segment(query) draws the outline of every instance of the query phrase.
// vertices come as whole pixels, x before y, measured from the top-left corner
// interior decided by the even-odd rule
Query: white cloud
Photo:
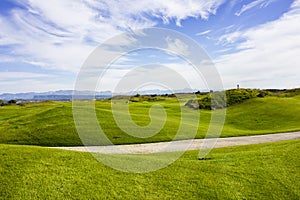
[[[32,0],[25,1],[19,0],[14,0],[24,8],[16,8],[11,11],[10,16],[6,16],[0,15],[0,45],[10,45],[12,49],[10,56],[17,60],[26,60],[30,62],[40,63],[45,66],[58,70],[63,70],[76,72],[93,49],[97,45],[114,36],[126,30],[141,28],[152,27],[157,24],[157,19],[161,19],[166,23],[173,18],[180,26],[180,22],[188,17],[202,18],[207,19],[211,14],[215,14],[217,9],[225,0],[200,1],[192,0],[179,1],[142,0],[124,1],[84,0],[80,1],[66,0],[63,1],[59,0],[48,1]]]
[[[104,88],[108,88],[116,93],[121,92],[127,92],[135,90],[145,84],[150,84],[152,88],[150,89],[157,89],[157,85],[163,85],[170,89],[174,90],[178,89],[193,88],[207,88],[205,80],[203,80],[201,75],[196,72],[199,72],[190,65],[185,62],[177,62],[175,63],[171,63],[155,64],[139,66],[132,69],[123,71],[110,69],[104,76],[101,81],[98,85],[98,90],[103,90]]]
[[[48,79],[38,79],[34,78],[30,79],[31,78],[27,78],[25,79],[21,79],[8,81],[4,81],[0,80],[0,86],[1,84],[0,93],[10,93],[29,92],[39,92],[54,91],[60,89],[66,89],[66,90],[70,89],[74,89],[73,85],[72,83],[68,84],[64,83],[60,83],[54,82]],[[6,89],[9,88],[9,90]],[[21,90],[19,89],[22,88]]]
[[[259,87],[263,88],[270,87],[276,87],[280,88],[289,87],[300,87],[300,70],[299,65],[300,45],[300,10],[299,1],[295,1],[291,8],[291,11],[285,14],[279,19],[245,31],[234,32],[228,35],[230,39],[227,40],[231,41],[244,40],[244,42],[238,43],[236,47],[240,51],[222,56],[216,60],[217,66],[222,76],[227,87],[232,87],[237,83],[241,83],[241,86],[248,87]]]
[[[63,88],[64,89],[72,89],[73,85],[73,82],[68,82],[68,84],[65,80],[64,82],[53,81],[53,79],[57,79],[56,75],[42,73],[20,72],[0,72],[0,83],[1,87],[0,89],[0,93],[15,93],[19,92],[48,91],[55,90]]]
[[[234,14],[237,16],[239,16],[245,12],[255,7],[260,6],[260,8],[262,8],[267,7],[267,6],[275,1],[278,1],[276,0],[256,0],[254,1],[253,1],[250,3],[242,6],[242,7],[239,11]]]
[[[211,30],[205,30],[207,31],[200,32],[194,35],[199,36],[205,35],[211,32]]]
[[[0,72],[0,80],[11,79],[18,79],[23,78],[21,79],[30,78],[39,78],[52,77],[52,75],[46,74],[42,74],[26,72]]]
[[[167,37],[166,40],[167,46],[167,50],[177,55],[178,53],[181,56],[185,56],[185,57],[189,55],[190,55],[189,47],[188,44],[187,44],[179,39],[173,39],[169,37]]]

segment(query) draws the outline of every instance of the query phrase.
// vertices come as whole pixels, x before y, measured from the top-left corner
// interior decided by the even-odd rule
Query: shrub
[[[215,92],[209,93],[205,95],[200,96],[199,99],[195,100],[190,100],[184,105],[193,109],[204,109],[211,110],[220,109],[236,104],[244,102],[246,100],[253,98],[260,97],[262,98],[266,96],[272,95],[272,93],[268,91],[264,90],[250,89],[233,89],[223,92]],[[226,102],[225,100],[226,97]]]
[[[9,99],[8,104],[16,104],[16,100],[10,100]]]

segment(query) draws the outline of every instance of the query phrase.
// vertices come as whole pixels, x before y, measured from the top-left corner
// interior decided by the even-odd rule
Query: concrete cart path
[[[292,132],[288,133],[282,133],[261,135],[247,136],[221,138],[213,139],[215,138],[207,139],[194,139],[175,141],[165,142],[149,143],[141,144],[121,145],[99,146],[87,146],[65,147],[49,147],[54,148],[68,150],[87,152],[91,152],[107,154],[144,154],[164,152],[174,152],[190,150],[197,150],[211,148],[209,147],[217,148],[233,146],[245,145],[263,143],[280,141],[298,139],[300,138],[300,132]]]

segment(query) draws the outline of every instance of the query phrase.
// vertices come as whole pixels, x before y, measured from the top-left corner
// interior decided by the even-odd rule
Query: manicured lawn
[[[222,136],[226,136],[243,135],[245,134],[250,135],[252,134],[265,133],[282,132],[299,130],[300,124],[300,96],[294,96],[296,97],[287,98],[269,97],[252,99],[240,104],[227,108],[226,123]]]
[[[47,146],[67,146],[82,145],[74,125],[71,102],[41,102],[43,103],[26,104],[26,106],[16,106],[16,105],[0,107],[0,143],[15,144],[23,144]],[[300,95],[292,97],[270,97],[250,99],[240,104],[232,106],[227,109],[225,125],[221,137],[249,135],[282,132],[295,131],[300,130]],[[145,138],[140,138],[129,135],[122,131],[117,125],[113,117],[111,109],[111,102],[108,100],[100,101],[96,101],[96,111],[99,122],[107,137],[115,144],[142,143],[150,142],[167,141],[172,140],[178,130],[181,118],[180,109],[186,114],[183,131],[178,139],[194,138],[192,128],[198,126],[195,122],[197,111],[191,109],[184,106],[184,103],[191,97],[187,96],[178,100],[175,98],[167,98],[163,101],[153,102],[138,102],[129,104],[131,117],[135,123],[141,126],[145,126],[150,123],[149,108],[157,102],[164,107],[167,115],[166,122],[157,134],[153,136]],[[214,111],[202,110],[200,116],[200,121],[196,138],[201,138],[205,137],[209,124],[212,111],[217,114],[221,111]],[[159,115],[153,117],[153,119],[158,121],[163,118]],[[117,104],[126,104],[126,100],[119,100]],[[118,115],[123,115],[126,111],[118,110]]]
[[[16,105],[0,107],[0,143],[23,144],[27,144],[56,146],[69,144],[70,145],[79,145],[81,142],[76,131],[73,120],[71,105],[71,103],[53,102],[42,102],[44,103],[27,104],[24,106],[16,106]]]
[[[299,160],[300,140],[282,142],[217,149],[213,150],[208,156],[209,160],[197,161],[198,151],[186,152],[179,160],[165,168],[154,172],[143,174],[126,173],[114,170],[98,162],[88,153],[84,153],[36,147],[0,144],[0,198],[5,199],[114,199],[242,199],[300,199],[300,164]]]

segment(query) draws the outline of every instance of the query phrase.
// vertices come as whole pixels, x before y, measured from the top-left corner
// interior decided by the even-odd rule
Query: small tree
[[[8,104],[16,104],[16,100],[10,100],[9,99]]]

